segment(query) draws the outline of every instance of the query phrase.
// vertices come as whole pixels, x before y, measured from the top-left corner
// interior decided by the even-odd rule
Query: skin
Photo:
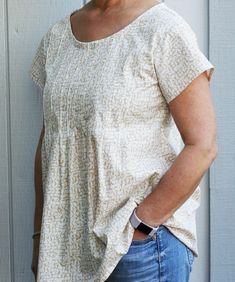
[[[44,120],[43,122],[43,126],[41,131],[39,140],[36,151],[35,158],[34,174],[35,190],[35,203],[34,224],[34,230],[37,231],[41,229],[41,225],[43,206],[43,198],[42,181],[42,177],[41,156],[41,152],[42,140],[44,136]],[[37,235],[33,240],[33,253],[31,265],[31,268],[34,274],[36,280],[38,261],[39,247],[40,239],[40,235]]]
[[[218,151],[218,147],[216,143],[216,119],[212,101],[208,78],[205,72],[200,75],[179,95],[169,103],[169,109],[182,137],[184,144],[184,148],[177,157],[172,165],[164,175],[156,186],[153,192],[146,197],[139,205],[136,212],[138,217],[150,225],[154,226],[158,226],[166,220],[189,198],[216,157]],[[91,1],[71,16],[71,23],[74,36],[81,41],[92,41],[106,37],[118,31],[130,23],[139,15],[154,5],[158,3],[157,1],[106,0]],[[35,157],[35,203],[36,201],[34,225],[35,231],[40,230],[41,224],[43,202],[41,164],[41,154],[40,156],[42,138],[44,134],[44,122]],[[39,242],[39,235],[34,240],[34,254],[32,264],[32,268],[36,274]],[[135,229],[133,236],[133,240],[140,240],[145,239],[147,235]]]
[[[70,19],[73,32],[74,35],[78,40],[87,42],[107,37],[112,34],[120,30],[126,26],[136,18],[151,7],[159,3],[159,1],[148,0],[144,1],[130,0],[97,0],[95,1],[91,1],[85,5],[79,10],[72,15]]]

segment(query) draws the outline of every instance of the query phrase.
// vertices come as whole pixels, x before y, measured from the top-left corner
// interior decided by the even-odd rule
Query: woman
[[[40,152],[42,148],[42,185],[36,185],[36,201],[33,268],[38,282],[87,281],[183,282],[188,281],[194,258],[198,256],[195,213],[200,204],[200,191],[199,182],[217,155],[215,116],[209,86],[214,67],[199,49],[195,33],[182,17],[162,2],[125,0],[93,0],[80,9],[74,11],[52,25],[41,39],[30,70],[31,79],[42,89],[44,121],[36,159],[36,182],[40,183]],[[185,144],[182,150],[181,141]]]

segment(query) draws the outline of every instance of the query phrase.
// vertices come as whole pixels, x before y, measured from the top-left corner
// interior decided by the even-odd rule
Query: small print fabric
[[[206,71],[209,80],[212,75],[214,67],[200,50],[193,30],[181,16],[162,2],[150,8],[124,28],[104,38],[88,42],[81,41],[75,38],[71,29],[70,14],[52,24],[42,38],[36,52],[29,72],[32,79],[42,90],[45,131],[42,146],[42,163],[44,202],[41,231],[37,282],[99,282],[107,279],[123,255],[127,253],[132,241],[134,230],[129,220],[134,207],[156,188],[158,182],[172,164],[182,148],[182,139],[171,115],[168,104],[180,94],[197,76]],[[200,204],[200,186],[194,192],[182,206],[163,224],[198,256],[196,225],[196,210]]]

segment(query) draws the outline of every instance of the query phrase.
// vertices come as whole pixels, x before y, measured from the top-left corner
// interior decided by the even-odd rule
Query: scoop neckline
[[[79,46],[86,47],[96,46],[97,44],[105,42],[115,38],[116,37],[128,31],[128,29],[129,29],[136,24],[143,18],[147,15],[154,10],[162,7],[165,6],[165,2],[161,2],[159,3],[154,5],[146,10],[138,16],[132,21],[124,27],[118,31],[108,36],[104,37],[103,38],[90,41],[81,41],[75,37],[72,30],[71,19],[71,15],[80,9],[77,9],[67,15],[67,23],[69,34],[74,44]]]

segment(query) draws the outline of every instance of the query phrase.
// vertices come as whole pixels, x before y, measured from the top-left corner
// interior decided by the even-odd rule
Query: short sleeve
[[[31,79],[33,80],[35,84],[41,88],[42,91],[44,88],[45,83],[46,79],[46,72],[45,67],[47,55],[48,44],[49,36],[49,31],[51,30],[48,30],[48,31],[41,39],[38,45],[35,53],[31,63],[29,71],[28,70]]]
[[[187,22],[183,21],[183,23],[173,26],[167,31],[159,42],[154,50],[154,65],[156,72],[158,82],[162,93],[168,103],[176,97],[197,77],[202,73],[206,71],[208,80],[210,81],[215,68],[215,67],[200,50],[195,33],[191,28]]]

